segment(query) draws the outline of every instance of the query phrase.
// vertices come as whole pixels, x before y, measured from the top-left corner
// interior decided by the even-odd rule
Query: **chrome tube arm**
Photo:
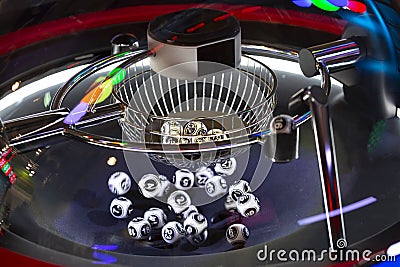
[[[68,125],[64,123],[64,119],[69,113],[68,109],[64,108],[35,114],[13,120],[6,121],[3,123],[2,134],[6,139],[10,146],[16,146],[28,143],[31,143],[29,147],[33,146],[41,147],[46,146],[46,139],[58,135],[63,135],[66,128],[83,128],[107,122],[107,121],[119,119],[124,116],[124,107],[119,103],[107,105],[96,108],[93,112],[88,112],[80,121],[73,125]]]
[[[298,51],[297,51],[290,49],[284,49],[270,46],[254,45],[246,44],[242,44],[242,53],[252,55],[266,56],[285,59],[288,60],[297,62],[299,57],[298,55]]]

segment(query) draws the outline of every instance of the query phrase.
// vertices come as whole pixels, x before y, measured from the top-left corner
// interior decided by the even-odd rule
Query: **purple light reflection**
[[[93,256],[94,260],[95,259],[100,261],[92,261],[93,264],[111,264],[117,262],[117,259],[114,257],[110,255],[107,255],[107,254],[95,251],[94,251],[92,256]]]
[[[66,116],[63,122],[66,124],[71,125],[77,123],[87,112],[89,104],[82,102],[81,102],[76,106],[75,106],[71,112]]]
[[[312,4],[311,0],[293,0],[293,3],[298,6],[301,7],[311,7]]]
[[[100,245],[96,244],[92,246],[93,251],[94,250],[98,250],[113,251],[118,249],[118,245]]]
[[[346,7],[348,4],[348,0],[326,0],[330,3],[338,7]]]
[[[369,197],[364,199],[346,206],[342,207],[342,210],[343,214],[369,205],[377,201],[377,199],[373,197]],[[324,213],[301,219],[297,221],[298,225],[302,226],[325,220],[326,219],[326,215],[327,214]],[[340,209],[337,209],[330,212],[329,213],[329,217],[332,217],[340,215]]]

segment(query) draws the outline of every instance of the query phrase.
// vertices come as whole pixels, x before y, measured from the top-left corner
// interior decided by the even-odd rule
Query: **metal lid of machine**
[[[223,11],[211,9],[197,8],[172,13],[160,16],[151,21],[148,28],[148,34],[155,40],[162,42],[172,43],[176,45],[192,46],[196,46],[209,43],[215,41],[232,38],[240,32],[240,26],[238,21],[235,17],[228,13]]]

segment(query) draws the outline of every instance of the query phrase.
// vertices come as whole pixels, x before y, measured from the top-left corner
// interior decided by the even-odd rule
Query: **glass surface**
[[[147,50],[147,25],[155,16],[196,7],[225,10],[240,20],[242,53],[246,53],[245,46],[254,45],[260,50],[265,46],[281,52],[249,56],[270,68],[277,77],[276,106],[273,115],[288,114],[298,117],[304,114],[290,114],[288,107],[289,100],[299,89],[321,84],[320,75],[307,79],[300,70],[297,54],[302,49],[346,38],[355,38],[364,54],[351,69],[332,71],[332,88],[328,102],[335,140],[335,148],[344,216],[347,247],[380,251],[400,240],[399,234],[384,235],[388,230],[399,228],[400,125],[399,121],[400,93],[398,86],[400,78],[400,21],[398,1],[332,1],[273,0],[267,1],[139,1],[87,1],[80,3],[65,1],[25,1],[17,6],[6,0],[0,4],[0,56],[0,117],[10,138],[22,138],[14,135],[15,119],[54,109],[57,92],[75,75],[96,62],[100,66],[112,52],[110,40],[115,35],[128,32],[137,35],[141,49]],[[186,265],[221,266],[253,266],[266,263],[256,255],[263,248],[295,250],[314,249],[318,253],[330,247],[319,169],[312,122],[308,121],[300,126],[299,158],[286,163],[277,163],[266,157],[263,138],[235,157],[237,166],[234,172],[223,176],[228,189],[237,180],[248,181],[260,205],[260,210],[253,216],[227,211],[225,205],[228,192],[211,198],[199,184],[187,191],[200,212],[207,220],[207,238],[202,244],[195,244],[189,235],[174,244],[168,244],[163,238],[161,229],[152,229],[149,237],[139,240],[132,238],[128,224],[134,217],[141,217],[152,207],[162,208],[168,221],[185,221],[166,203],[174,187],[176,171],[182,168],[167,156],[158,161],[154,156],[97,145],[91,139],[98,135],[115,139],[115,143],[124,141],[122,123],[116,119],[80,126],[76,123],[92,115],[91,108],[107,107],[118,102],[110,91],[128,77],[115,75],[125,60],[121,59],[104,67],[96,67],[94,72],[69,90],[57,108],[67,108],[67,112],[86,113],[71,124],[60,119],[55,125],[61,129],[82,130],[85,134],[84,141],[65,134],[50,134],[45,138],[15,146],[11,154],[3,155],[4,160],[15,154],[2,168],[0,190],[0,225],[6,235],[0,238],[1,247],[47,262],[63,266],[87,266],[99,264],[114,264],[118,266],[131,266],[135,264]],[[109,178],[117,172],[125,172],[131,179],[131,187],[122,194],[133,203],[133,211],[125,218],[116,218],[110,204],[116,196],[109,185]],[[171,189],[157,199],[145,197],[139,189],[140,181],[147,174],[164,175]],[[248,228],[250,236],[243,246],[233,246],[226,240],[227,228],[234,223],[241,223]],[[16,175],[16,183],[10,184],[8,163]],[[215,176],[220,166],[215,162],[207,165]],[[114,86],[107,87],[107,77],[116,77]],[[40,122],[32,121],[22,130],[27,131]],[[195,175],[196,168],[188,170]],[[278,264],[276,257],[271,263]],[[144,93],[140,99],[146,101]]]

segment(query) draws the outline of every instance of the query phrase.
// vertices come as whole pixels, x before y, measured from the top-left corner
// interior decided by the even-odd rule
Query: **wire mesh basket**
[[[125,107],[125,116],[120,121],[125,141],[141,143],[150,148],[155,145],[161,145],[162,149],[159,153],[148,153],[152,159],[180,167],[196,167],[210,164],[224,157],[233,156],[246,149],[246,141],[249,136],[268,130],[272,114],[276,104],[276,98],[275,93],[277,85],[275,74],[265,65],[247,56],[242,56],[240,67],[236,69],[212,62],[195,62],[201,64],[201,68],[209,70],[210,74],[202,76],[195,80],[175,79],[153,71],[150,66],[148,57],[125,68],[123,81],[115,85],[113,93],[115,100],[122,103]]]

